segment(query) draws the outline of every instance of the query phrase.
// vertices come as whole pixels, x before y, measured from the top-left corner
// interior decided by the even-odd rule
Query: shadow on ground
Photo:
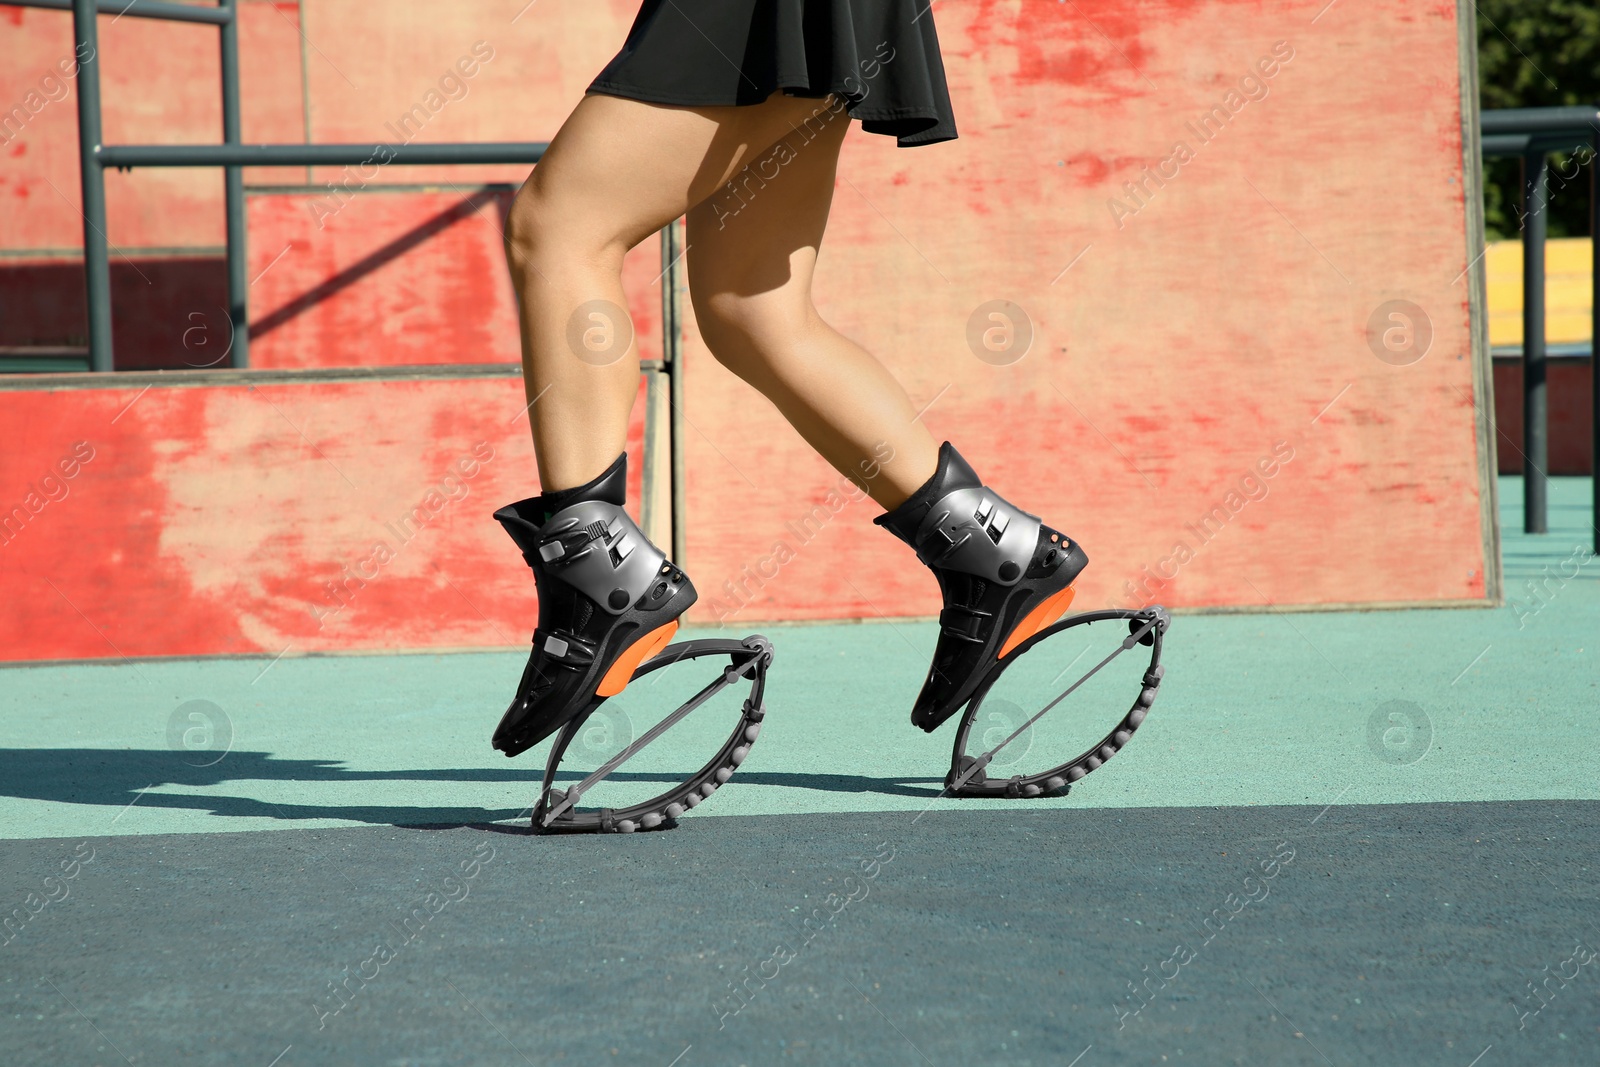
[[[542,777],[542,763],[530,763],[508,768],[447,768],[367,771],[348,768],[339,760],[279,759],[265,752],[232,751],[209,766],[194,766],[195,753],[158,749],[34,749],[0,749],[0,795],[32,800],[111,807],[134,806],[197,810],[224,817],[260,817],[286,820],[336,819],[378,825],[416,828],[479,825],[526,817],[528,809],[451,806],[278,803],[247,797],[148,791],[158,787],[212,788],[228,782],[255,781],[310,783],[348,783],[364,781],[397,781],[465,783],[511,783],[526,786],[530,800]],[[845,793],[875,793],[933,798],[941,791],[941,778],[882,778],[844,774],[751,771],[739,775],[739,782]],[[617,771],[608,777],[621,782],[662,782],[664,791],[684,778],[659,773]],[[557,778],[575,780],[584,776],[582,771],[562,771]]]

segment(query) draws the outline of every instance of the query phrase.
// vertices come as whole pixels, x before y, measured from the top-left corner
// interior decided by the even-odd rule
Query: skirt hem
[[[956,139],[958,135],[953,130],[934,132],[943,120],[941,114],[926,108],[858,108],[851,105],[846,91],[842,88],[818,92],[805,85],[779,85],[761,99],[729,100],[723,95],[695,97],[690,94],[655,90],[598,79],[588,86],[586,92],[635,100],[656,105],[686,107],[749,107],[762,103],[774,93],[781,92],[791,96],[822,100],[834,94],[844,98],[850,117],[863,123],[882,124],[918,123],[917,128],[903,132],[892,128],[873,129],[868,132],[898,137],[902,147],[914,147]]]
[[[780,91],[795,97],[819,99],[837,95],[866,132],[893,136],[903,148],[952,140],[958,136],[936,32],[925,0],[699,0],[695,5],[681,5],[675,0],[644,0],[623,48],[589,85],[590,91],[670,106],[693,107],[752,106]]]

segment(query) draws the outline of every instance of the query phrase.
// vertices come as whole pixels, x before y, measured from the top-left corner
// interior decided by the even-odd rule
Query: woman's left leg
[[[844,109],[819,101],[817,113],[756,158],[728,184],[689,213],[687,234],[689,287],[700,332],[718,360],[770,399],[801,435],[830,464],[859,483],[885,509],[899,505],[932,476],[938,461],[938,448],[902,386],[876,358],[823,321],[812,302],[812,279],[833,196],[837,156],[850,120]],[[879,467],[877,476],[863,480],[861,471]]]
[[[937,578],[943,598],[940,634],[930,669],[912,711],[912,722],[930,732],[960,709],[999,658],[1063,614],[1073,597],[1071,585],[1088,560],[1078,545],[994,493],[948,443],[937,447],[901,386],[875,358],[823,322],[812,303],[811,282],[834,188],[836,160],[849,120],[842,108],[827,108],[753,161],[724,191],[689,212],[689,287],[702,334],[718,360],[771,399],[807,441],[837,469],[860,482],[882,445],[893,451],[877,477],[865,480],[868,493],[888,511],[876,521],[914,548]]]

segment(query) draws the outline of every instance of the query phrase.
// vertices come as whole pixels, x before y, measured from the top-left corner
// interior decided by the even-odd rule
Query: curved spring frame
[[[555,777],[564,753],[604,698],[595,700],[589,708],[562,728],[549,754],[539,800],[531,816],[534,833],[617,832],[671,828],[684,811],[696,806],[729,780],[759,734],[764,713],[764,688],[767,669],[773,658],[772,644],[765,636],[753,635],[742,640],[706,639],[674,643],[636,669],[630,682],[685,659],[726,655],[731,661],[716,678],[683,705],[565,792],[554,787]],[[710,760],[683,783],[654,798],[625,808],[578,811],[575,807],[585,792],[711,697],[748,676],[753,684],[734,731]]]
[[[952,796],[983,797],[1034,797],[1069,791],[1070,785],[1104,764],[1126,744],[1145,718],[1156,697],[1165,670],[1160,663],[1163,636],[1172,623],[1167,609],[1158,605],[1136,610],[1106,609],[1067,617],[1018,645],[978,687],[968,705],[955,738],[950,771],[944,789]],[[1100,742],[1075,758],[1039,773],[992,779],[984,773],[990,761],[1004,747],[1116,657],[1137,645],[1149,646],[1151,659],[1132,707]],[[966,744],[984,698],[1008,667],[1035,645],[1072,626],[1127,619],[1130,635],[1113,651],[993,749],[976,758],[966,754]]]

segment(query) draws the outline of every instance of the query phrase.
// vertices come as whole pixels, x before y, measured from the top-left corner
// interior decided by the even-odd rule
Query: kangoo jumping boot
[[[1058,619],[1070,605],[1075,592],[1070,586],[1089,561],[1078,543],[1010,504],[982,483],[974,470],[947,441],[941,446],[936,474],[903,504],[874,520],[911,546],[935,575],[943,595],[940,630],[932,665],[914,706],[911,722],[929,733],[957,712],[999,660],[1022,642]]]
[[[523,500],[500,509],[494,515],[517,544],[534,573],[538,596],[538,618],[532,652],[515,697],[495,732],[492,745],[510,757],[528,749],[586,710],[596,699],[615,695],[625,687],[639,664],[665,646],[678,627],[678,619],[698,598],[691,581],[643,534],[625,511],[626,453],[596,479],[584,485]]]

